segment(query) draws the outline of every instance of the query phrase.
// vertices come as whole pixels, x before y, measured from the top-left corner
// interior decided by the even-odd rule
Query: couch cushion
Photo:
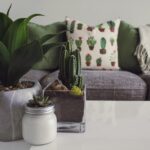
[[[93,69],[105,69],[109,70],[112,69],[114,70],[119,69],[118,62],[118,42],[117,44],[118,32],[120,23],[119,19],[115,21],[109,21],[105,23],[99,25],[95,27],[92,27],[80,21],[67,18],[66,20],[67,24],[68,31],[67,32],[67,36],[68,40],[72,40],[72,48],[73,50],[78,49],[80,50],[81,58],[81,62],[82,68]]]
[[[30,23],[28,24],[29,36],[29,42],[33,41],[34,40],[38,39],[47,34],[52,34],[61,32],[65,30],[66,30],[66,24],[63,22],[57,22],[52,24],[46,25],[39,25],[34,23]],[[49,48],[49,51],[44,55],[43,59],[34,65],[33,68],[36,69],[48,70],[52,71],[58,68],[58,60],[57,58],[59,57],[60,47],[52,47],[54,48]],[[58,35],[60,36],[56,36],[49,40],[45,43],[43,44],[48,44],[58,42],[66,42],[66,33],[64,32],[65,33]]]
[[[22,78],[32,80],[36,80],[40,81],[43,77],[49,74],[49,72],[48,71],[38,70],[31,69],[30,71],[25,74]]]
[[[118,49],[119,61],[119,65],[121,69],[133,72],[134,73],[141,73],[141,70],[138,62],[136,56],[134,56],[134,53],[139,42],[139,34],[137,29],[123,21],[121,21],[119,29],[118,38]]]
[[[109,71],[87,70],[83,70],[83,74],[85,77],[85,81],[87,89],[87,99],[96,100],[145,100],[146,94],[146,85],[144,81],[138,76],[132,73],[124,71]]]

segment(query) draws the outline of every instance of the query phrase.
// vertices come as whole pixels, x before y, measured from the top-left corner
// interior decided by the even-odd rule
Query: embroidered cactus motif
[[[83,24],[82,23],[78,23],[77,25],[77,29],[80,30],[82,30],[83,26]]]
[[[110,56],[110,62],[112,67],[115,67],[116,63],[116,51],[113,51]]]
[[[105,31],[105,27],[104,29],[103,24],[99,24],[101,25],[98,25],[98,28],[100,32],[104,32]]]
[[[114,44],[114,40],[115,42],[114,38],[110,38],[110,42],[112,47]]]
[[[82,41],[82,37],[78,37],[80,38],[77,40],[75,40],[75,43],[78,49],[81,50]]]
[[[91,65],[92,56],[89,54],[87,54],[85,60],[86,58],[86,65],[89,66]]]
[[[100,47],[101,45],[100,54],[106,54],[106,48],[105,50],[106,46],[106,40],[103,36],[100,41]]]
[[[70,33],[74,33],[75,25],[75,21],[74,19],[71,23],[70,28]]]
[[[101,58],[98,58],[96,61],[97,66],[101,66],[102,60]]]
[[[111,32],[114,32],[115,28],[115,22],[111,21],[108,21],[107,23],[109,26]]]
[[[96,43],[96,39],[95,41],[94,36],[93,38],[92,36],[88,38],[87,43],[89,47],[90,50],[93,50]]]
[[[88,26],[87,29],[87,31],[93,31],[94,27],[90,26]]]

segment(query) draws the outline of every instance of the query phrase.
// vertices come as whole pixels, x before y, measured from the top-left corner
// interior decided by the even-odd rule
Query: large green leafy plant
[[[45,44],[44,43],[49,39],[50,39],[57,35],[51,34],[46,35],[40,39],[37,39],[28,43],[28,30],[27,25],[31,19],[37,16],[41,16],[41,14],[34,14],[30,16],[27,18],[20,18],[14,21],[10,18],[9,17],[9,13],[11,6],[6,13],[8,14],[0,13],[0,83],[4,85],[5,86],[14,85],[19,82],[19,79],[27,72],[31,69],[34,64],[42,59],[43,55],[47,52],[50,47],[58,46],[57,43]]]

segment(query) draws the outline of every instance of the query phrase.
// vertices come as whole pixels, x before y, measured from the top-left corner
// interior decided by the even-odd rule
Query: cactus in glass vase
[[[96,41],[93,36],[92,36],[88,38],[87,43],[89,47],[90,50],[93,50],[96,43]]]
[[[100,58],[99,57],[96,61],[97,66],[101,66],[102,59]]]
[[[73,51],[72,48],[72,42],[69,41],[69,47],[68,49],[66,45],[62,50],[60,54],[60,56],[59,63],[60,61],[59,70],[59,78],[65,86],[69,89],[70,89],[74,86],[76,86],[80,88],[82,91],[83,89],[83,78],[81,72],[81,58],[79,49],[77,49]],[[65,53],[65,55],[61,55],[64,53]]]
[[[92,56],[89,54],[87,54],[85,60],[86,58],[86,65],[89,66],[91,65]]]
[[[107,23],[109,26],[111,32],[114,32],[115,28],[115,22],[111,21],[108,21]]]
[[[82,41],[82,37],[78,37],[80,38],[77,40],[75,40],[75,43],[78,49],[81,50]]]
[[[106,40],[103,36],[103,38],[101,38],[100,43],[101,49],[100,50],[100,54],[106,54],[106,48],[105,50],[106,46]]]

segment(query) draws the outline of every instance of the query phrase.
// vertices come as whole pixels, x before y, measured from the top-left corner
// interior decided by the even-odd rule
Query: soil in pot
[[[34,86],[34,82],[28,81],[23,81],[21,82],[16,84],[12,86],[4,86],[0,84],[0,91],[9,91],[13,90],[22,89],[30,88]]]

